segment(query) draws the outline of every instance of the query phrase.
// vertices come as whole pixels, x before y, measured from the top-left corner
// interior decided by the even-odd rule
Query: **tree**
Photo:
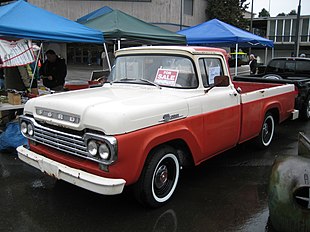
[[[258,17],[270,17],[270,15],[268,11],[264,8],[261,10],[261,13],[260,11]]]
[[[220,20],[240,28],[245,29],[249,26],[249,22],[248,20],[244,18],[244,13],[248,7],[249,3],[246,3],[247,0],[209,0],[208,3],[206,11],[207,19],[208,20],[216,18]]]
[[[296,10],[291,10],[291,12],[287,15],[297,15],[297,14]]]
[[[276,16],[286,16],[286,15],[283,11],[282,13],[280,13]]]

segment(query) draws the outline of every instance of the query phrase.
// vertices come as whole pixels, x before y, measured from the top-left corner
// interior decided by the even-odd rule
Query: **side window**
[[[266,73],[283,73],[284,69],[284,60],[274,60],[270,62],[266,69]]]
[[[310,75],[310,61],[296,61],[296,74]]]
[[[284,72],[289,73],[294,73],[295,71],[295,66],[296,62],[294,61],[289,61],[285,62],[285,67]]]
[[[223,69],[222,64],[220,59],[216,58],[201,58],[200,60],[199,58],[199,63],[202,79],[204,87],[207,87],[214,84],[214,77],[217,76],[223,75]]]

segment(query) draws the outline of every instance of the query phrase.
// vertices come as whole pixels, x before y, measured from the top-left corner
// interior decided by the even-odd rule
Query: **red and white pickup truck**
[[[295,90],[294,85],[265,83],[233,82],[230,77],[225,51],[221,49],[200,47],[180,47],[176,46],[158,47],[150,47],[128,48],[117,51],[115,64],[110,76],[110,83],[106,83],[103,87],[67,92],[40,97],[28,101],[20,118],[21,131],[29,140],[30,148],[18,147],[18,156],[23,161],[50,175],[97,193],[110,195],[122,193],[124,186],[133,185],[136,197],[142,203],[156,208],[168,201],[176,189],[182,166],[196,165],[222,152],[255,137],[260,147],[267,147],[271,142],[276,124],[292,116],[298,118],[298,111],[294,111]]]

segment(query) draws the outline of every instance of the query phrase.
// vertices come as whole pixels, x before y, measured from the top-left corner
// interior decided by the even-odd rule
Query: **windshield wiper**
[[[160,87],[157,83],[150,81],[151,80],[141,78],[140,80],[144,82],[146,82],[157,87],[159,89],[161,89],[161,85]]]
[[[129,81],[133,81],[138,80],[134,78],[130,78],[124,77],[126,78],[122,78],[118,80],[111,81],[110,84],[112,85],[114,83],[122,82]]]

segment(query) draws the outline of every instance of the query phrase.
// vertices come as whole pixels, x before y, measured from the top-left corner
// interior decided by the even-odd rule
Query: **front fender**
[[[122,176],[128,185],[136,182],[138,179],[143,169],[146,160],[151,150],[160,145],[176,139],[181,139],[187,144],[193,156],[194,161],[195,163],[195,154],[201,154],[202,152],[201,148],[202,146],[200,138],[202,138],[203,132],[201,125],[203,120],[199,117],[190,117],[190,118],[178,120],[173,122],[163,124],[156,126],[147,128],[123,135],[116,136],[118,143],[118,162],[110,168],[110,172],[115,172],[116,176]]]

